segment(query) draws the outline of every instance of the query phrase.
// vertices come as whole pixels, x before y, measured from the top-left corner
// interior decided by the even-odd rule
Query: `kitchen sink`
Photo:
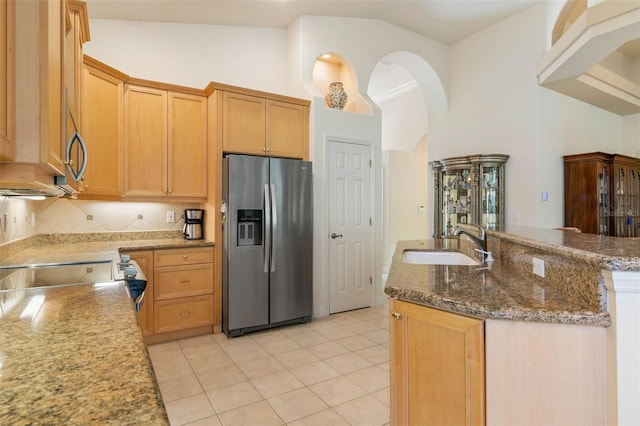
[[[406,250],[403,254],[404,263],[442,265],[480,265],[479,260],[466,255],[460,252],[452,251],[430,251],[410,250]]]

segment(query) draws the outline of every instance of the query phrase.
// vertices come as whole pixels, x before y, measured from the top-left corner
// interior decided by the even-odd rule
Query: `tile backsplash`
[[[65,233],[88,233],[130,231],[150,231],[181,230],[184,223],[184,209],[200,207],[197,203],[120,202],[73,200],[62,198],[53,198],[40,201],[34,201],[12,198],[0,197],[0,244],[36,234]],[[167,213],[170,211],[174,212],[175,222],[167,223]]]

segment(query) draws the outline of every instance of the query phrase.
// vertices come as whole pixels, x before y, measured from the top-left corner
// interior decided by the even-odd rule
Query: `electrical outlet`
[[[545,276],[545,269],[544,260],[533,257],[533,272],[534,274],[544,278]]]
[[[173,211],[167,211],[166,215],[166,219],[167,223],[174,223],[175,221],[175,212]]]

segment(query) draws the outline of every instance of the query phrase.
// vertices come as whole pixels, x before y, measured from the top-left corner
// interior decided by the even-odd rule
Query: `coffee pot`
[[[183,234],[185,239],[190,240],[204,239],[203,224],[204,210],[198,209],[185,209],[184,214],[185,219],[185,223],[183,229]]]

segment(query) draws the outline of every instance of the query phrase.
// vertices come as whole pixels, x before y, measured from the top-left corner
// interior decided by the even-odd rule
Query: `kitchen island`
[[[584,421],[588,424],[622,424],[637,415],[637,405],[632,402],[639,397],[638,342],[637,306],[640,289],[640,241],[561,231],[521,227],[487,232],[487,244],[496,259],[494,263],[468,266],[412,264],[404,261],[405,250],[460,251],[473,255],[474,247],[466,238],[399,242],[384,291],[395,300],[390,302],[392,346],[392,412],[401,413],[396,421],[410,420],[411,395],[431,392],[417,376],[421,368],[440,359],[428,348],[437,348],[461,338],[466,357],[445,356],[444,359],[467,360],[454,366],[463,377],[474,377],[481,382],[473,389],[474,381],[460,382],[463,389],[467,389],[458,407],[477,407],[476,415],[490,424],[559,424]],[[544,277],[533,275],[533,258],[545,262]],[[476,322],[460,327],[458,318],[468,318]],[[444,341],[432,340],[438,335],[447,337]],[[486,388],[486,395],[478,390]]]
[[[105,283],[19,289],[0,292],[0,424],[75,424],[164,425],[169,423],[149,356],[140,330],[132,301],[123,281],[113,281]],[[214,244],[206,241],[186,241],[174,233],[152,233],[40,235],[0,247],[0,267],[85,260],[118,260],[119,249],[130,251],[153,249],[210,246]]]

